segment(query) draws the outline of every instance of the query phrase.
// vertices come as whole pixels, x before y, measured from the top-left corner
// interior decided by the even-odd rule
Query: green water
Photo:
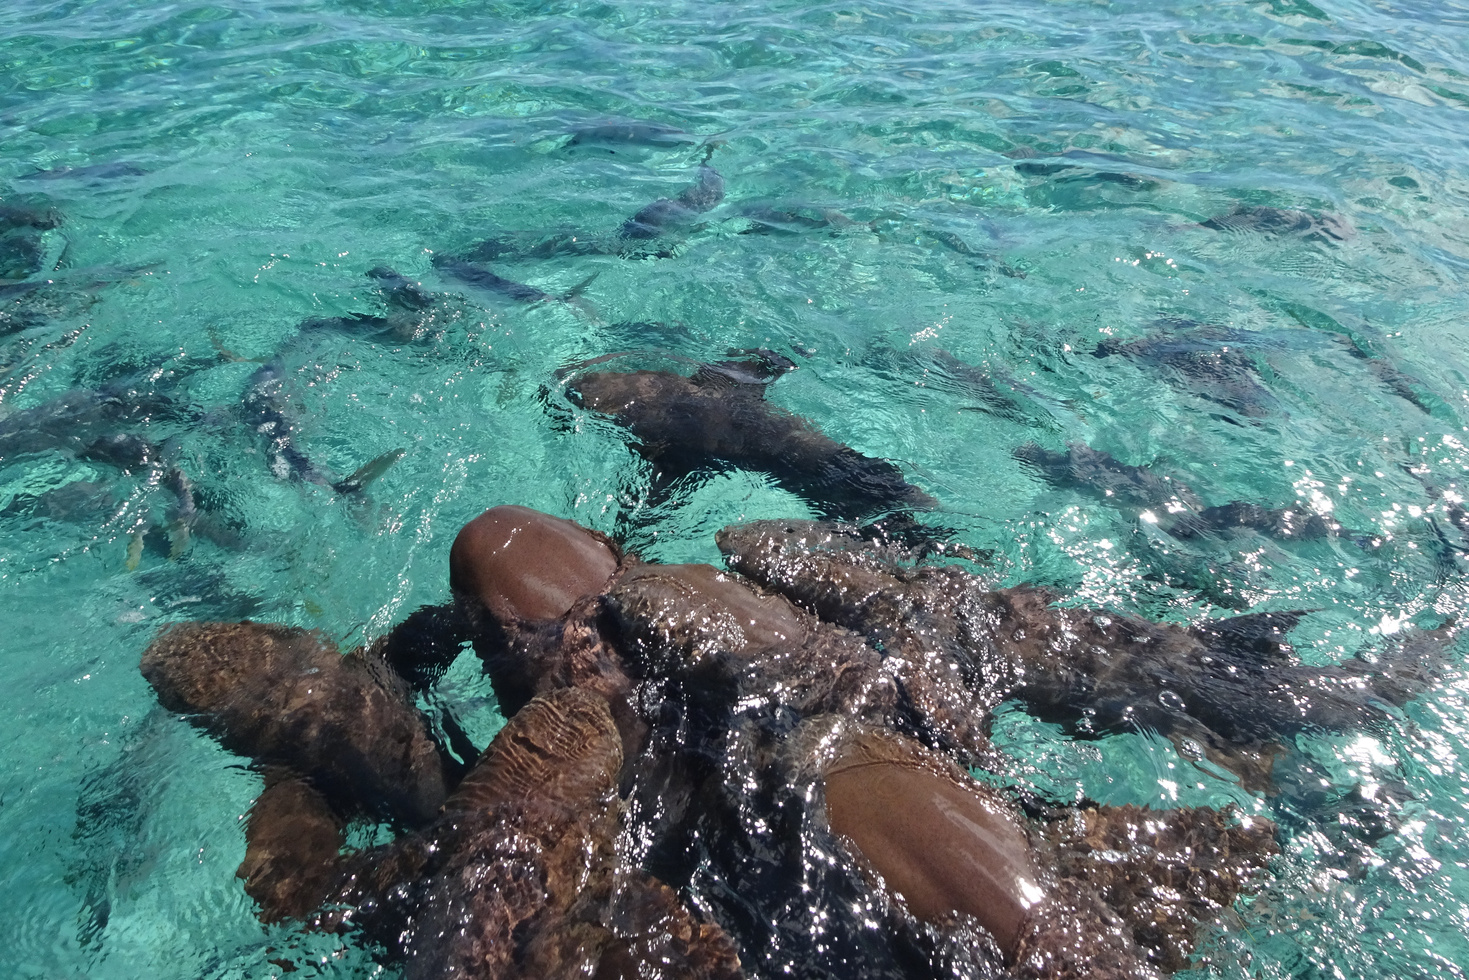
[[[172,619],[246,617],[322,628],[349,645],[374,638],[419,605],[447,598],[446,551],[459,526],[491,504],[522,503],[622,535],[648,559],[719,561],[711,534],[736,519],[809,514],[809,506],[756,473],[725,473],[657,501],[621,430],[566,403],[555,370],[580,359],[636,347],[707,360],[735,348],[770,347],[798,361],[769,397],[866,454],[891,459],[943,506],[927,519],[991,554],[997,580],[1042,582],[1087,602],[1180,621],[1240,608],[1315,610],[1292,635],[1306,660],[1336,661],[1393,633],[1464,614],[1463,538],[1409,464],[1446,489],[1469,468],[1469,369],[1461,356],[1469,323],[1469,7],[1450,3],[882,3],[54,2],[14,0],[0,9],[0,202],[56,208],[65,223],[39,235],[44,266],[28,278],[61,280],[0,327],[0,421],[73,390],[117,382],[158,386],[195,413],[148,423],[149,439],[171,440],[217,533],[171,549],[167,488],[55,449],[0,460],[0,657],[8,700],[0,725],[0,973],[18,978],[189,977],[394,976],[340,940],[259,924],[234,872],[259,777],[179,719],[161,713],[136,664],[157,626]],[[1379,732],[1302,738],[1280,797],[1255,796],[1146,733],[1076,744],[1012,711],[996,727],[1033,787],[1115,803],[1237,803],[1282,825],[1276,876],[1207,942],[1200,975],[1271,978],[1460,976],[1469,960],[1464,679],[1454,673]],[[568,148],[571,130],[612,119],[658,122],[709,140],[727,197],[668,257],[568,256],[495,262],[499,274],[558,295],[595,275],[577,303],[522,303],[442,277],[430,261],[500,233],[612,235],[640,207],[689,185],[705,146]],[[1249,531],[1178,543],[1132,508],[1044,482],[1010,453],[1030,440],[1056,450],[1076,441],[1181,479],[1208,502],[1303,503],[1345,529],[1328,540],[1284,543]],[[1091,354],[1100,340],[1148,338],[1188,321],[1233,327],[1254,363],[1261,410],[1245,416],[1150,363]],[[275,476],[239,402],[259,362],[280,355],[302,450],[335,476],[399,446],[405,457],[360,496]],[[369,268],[386,263],[439,295],[416,342],[297,326],[307,318],[383,311]],[[1339,218],[1342,236],[1231,234],[1198,226],[1240,205],[1299,209]],[[435,691],[487,740],[500,722],[491,690],[464,662]],[[969,385],[934,367],[940,351],[1006,382],[1022,411],[997,415]],[[841,216],[828,228],[745,235],[760,204]],[[1389,801],[1386,834],[1358,833],[1330,804],[1353,789]],[[122,162],[142,173],[24,180],[33,171]],[[52,513],[59,489],[89,483],[107,500]]]

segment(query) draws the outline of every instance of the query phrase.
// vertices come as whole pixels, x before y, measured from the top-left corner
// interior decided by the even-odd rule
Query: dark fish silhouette
[[[783,368],[767,360],[722,362],[703,366],[691,377],[667,371],[591,372],[578,374],[568,388],[568,396],[576,405],[615,417],[636,439],[635,450],[655,465],[662,479],[671,480],[688,473],[727,466],[768,473],[779,484],[805,498],[823,513],[857,518],[895,507],[932,508],[938,502],[908,482],[893,463],[869,457],[826,436],[808,420],[771,405],[764,398],[768,381]]]
[[[413,343],[433,339],[438,336],[434,328],[434,308],[441,297],[424,289],[421,282],[409,278],[386,266],[377,266],[365,273],[376,285],[385,306],[381,313],[351,313],[341,316],[308,318],[298,326],[302,335],[315,331],[330,330],[389,344]]]
[[[62,223],[62,215],[54,209],[0,202],[0,284],[27,279],[43,270],[48,250],[45,232],[58,228]]]
[[[299,480],[327,487],[343,494],[356,493],[376,479],[407,453],[405,449],[394,449],[368,462],[346,478],[332,479],[315,465],[296,445],[297,425],[285,374],[284,360],[278,357],[263,365],[251,376],[242,399],[242,407],[247,424],[267,440],[268,467],[277,478]]]
[[[155,266],[97,266],[47,273],[41,258],[50,259],[49,248],[39,244],[38,249],[25,251],[27,268],[15,270],[31,276],[20,281],[10,281],[0,278],[0,336],[12,334],[46,322],[73,317],[83,312],[95,302],[97,291],[117,282],[134,280],[151,273]],[[4,246],[0,243],[0,263],[4,262]]]
[[[0,231],[8,231],[19,228],[30,228],[38,230],[48,230],[60,227],[63,221],[61,214],[53,208],[43,208],[20,204],[0,202]]]
[[[18,176],[17,180],[36,180],[47,181],[73,179],[106,180],[147,175],[149,171],[135,164],[123,160],[77,167],[65,166],[49,169],[42,169]]]
[[[1339,527],[1319,514],[1299,507],[1270,508],[1243,501],[1234,501],[1227,504],[1204,508],[1196,513],[1185,513],[1178,515],[1166,526],[1169,534],[1182,539],[1239,528],[1253,530],[1277,539],[1290,540],[1309,540],[1325,537],[1335,532]]]
[[[120,383],[93,389],[76,389],[35,407],[18,411],[0,420],[0,461],[20,455],[55,450],[81,457],[92,455],[101,460],[116,462],[124,468],[157,459],[157,450],[141,437],[132,434],[118,435],[123,430],[145,428],[152,422],[189,421],[198,414],[167,395]]]
[[[170,557],[179,557],[189,546],[196,528],[219,543],[233,543],[232,536],[201,515],[192,482],[180,467],[178,439],[172,435],[158,442],[141,434],[155,425],[167,427],[198,420],[198,410],[154,390],[140,390],[127,382],[115,382],[92,389],[76,389],[49,402],[0,419],[0,462],[35,453],[54,451],[106,464],[126,474],[148,477],[154,484],[167,490],[172,499],[166,530]],[[35,508],[53,517],[64,518],[74,511],[86,515],[90,503],[93,514],[106,500],[106,494],[78,496],[80,489],[70,489],[65,494],[35,501]],[[134,532],[133,548],[141,551],[141,532]],[[130,556],[129,567],[136,565],[136,553]]]
[[[1107,170],[1092,170],[1073,163],[1049,163],[1037,161],[1025,161],[1013,165],[1016,171],[1026,176],[1047,177],[1064,174],[1060,181],[1116,184],[1131,190],[1151,190],[1160,186],[1158,181],[1132,173]]]
[[[1254,356],[1241,346],[1250,345],[1252,338],[1247,334],[1222,328],[1203,327],[1161,336],[1128,341],[1111,338],[1101,341],[1093,351],[1095,357],[1123,356],[1159,367],[1171,382],[1248,418],[1260,418],[1278,410],[1278,401],[1260,381],[1259,367]]]
[[[96,948],[108,927],[114,899],[126,896],[168,849],[161,835],[150,832],[150,826],[174,778],[172,735],[178,730],[172,714],[155,706],[122,738],[119,757],[82,778],[76,805],[76,824],[71,836],[79,852],[66,877],[66,883],[81,892],[82,905],[78,917],[77,941],[84,947]]]
[[[1085,489],[1109,500],[1146,507],[1166,508],[1171,502],[1197,510],[1205,506],[1190,488],[1178,481],[1157,475],[1150,468],[1122,463],[1108,453],[1093,449],[1081,443],[1069,443],[1065,452],[1050,451],[1034,443],[1027,443],[1011,452],[1015,458],[1031,466],[1049,482],[1059,487]]]
[[[1200,223],[1200,227],[1223,232],[1250,232],[1275,237],[1297,237],[1305,240],[1329,243],[1346,241],[1355,235],[1355,231],[1345,219],[1332,214],[1317,214],[1309,211],[1263,206],[1238,205],[1230,212],[1212,217]]]
[[[450,255],[436,255],[433,260],[434,266],[462,282],[480,289],[497,293],[519,302],[536,302],[553,299],[551,295],[535,287],[504,278],[487,269]]]
[[[6,233],[0,236],[0,282],[8,280],[23,280],[34,275],[42,270],[46,253],[46,246],[38,234]]]
[[[639,148],[671,149],[699,143],[699,138],[676,127],[658,123],[631,121],[619,122],[615,121],[581,127],[573,130],[563,148],[569,150],[597,150],[611,154],[624,153],[630,149]]]
[[[1300,540],[1324,537],[1338,528],[1320,515],[1296,506],[1269,508],[1241,500],[1209,507],[1183,482],[1158,475],[1151,468],[1122,463],[1109,454],[1078,443],[1070,443],[1064,453],[1049,450],[1029,442],[1011,452],[1016,459],[1031,466],[1054,486],[1092,492],[1109,503],[1156,509],[1161,526],[1175,537],[1184,539],[1236,529],[1250,529],[1276,538]]]
[[[532,303],[551,300],[566,302],[573,302],[596,277],[596,272],[563,295],[555,296],[535,287],[507,279],[483,267],[450,255],[438,255],[432,260],[435,267],[465,284],[487,291],[496,293],[520,302]]]
[[[698,221],[700,215],[716,207],[724,199],[724,182],[722,176],[706,163],[700,166],[696,181],[673,198],[661,198],[644,207],[624,223],[619,233],[621,239],[633,241],[646,241],[670,234],[690,231]]]
[[[491,262],[504,258],[517,259],[531,258],[542,259],[557,257],[619,254],[619,244],[605,235],[596,236],[570,231],[562,231],[548,234],[541,232],[503,232],[480,242],[464,255],[465,260],[476,263]]]
[[[703,214],[718,206],[724,198],[724,178],[708,163],[712,145],[698,171],[695,181],[673,198],[658,198],[623,223],[615,235],[593,235],[565,230],[549,234],[536,232],[504,232],[481,241],[461,257],[435,257],[435,264],[468,283],[528,302],[549,297],[545,293],[500,277],[472,263],[492,262],[505,258],[547,258],[563,256],[616,255],[627,257],[670,257],[673,253],[670,241],[696,228]]]
[[[871,230],[871,223],[854,220],[837,209],[815,205],[788,204],[782,205],[760,204],[746,204],[738,208],[738,219],[746,223],[747,227],[741,229],[739,234],[795,234],[815,232],[839,232],[854,229]]]
[[[992,270],[1008,278],[1025,279],[1027,273],[1012,266],[1000,259],[993,253],[982,251],[973,247],[959,235],[945,230],[929,227],[920,227],[913,231],[910,239],[916,243],[926,245],[931,241],[944,249],[971,260],[970,264],[977,270]]]
[[[410,279],[387,266],[378,266],[369,270],[366,275],[379,283],[379,287],[385,301],[391,306],[410,311],[426,310],[434,304],[436,297],[422,289],[422,283]]]
[[[1435,407],[1430,401],[1442,406],[1441,401],[1422,380],[1406,373],[1386,358],[1374,353],[1361,341],[1350,335],[1333,333],[1330,337],[1344,348],[1349,355],[1362,362],[1367,368],[1386,388],[1427,414],[1432,415]]]

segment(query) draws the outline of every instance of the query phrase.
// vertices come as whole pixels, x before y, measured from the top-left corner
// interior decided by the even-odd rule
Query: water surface
[[[18,0],[0,14],[0,202],[60,212],[13,278],[58,284],[12,298],[0,327],[0,423],[77,388],[161,391],[182,407],[142,426],[179,456],[213,532],[170,541],[171,493],[154,478],[52,449],[0,461],[0,619],[9,706],[0,722],[0,939],[15,978],[138,977],[393,976],[361,950],[285,927],[263,930],[234,873],[259,776],[156,704],[136,665],[159,624],[183,618],[253,618],[322,628],[348,646],[376,637],[418,605],[447,598],[447,547],[462,523],[493,503],[523,503],[621,535],[649,559],[718,561],[712,531],[736,519],[809,514],[810,506],[756,474],[729,472],[650,500],[647,470],[616,427],[565,402],[555,370],[611,351],[648,348],[699,360],[766,346],[798,361],[769,397],[865,453],[891,459],[943,505],[929,519],[991,554],[995,580],[1041,582],[1087,602],[1181,622],[1238,609],[1314,609],[1293,636],[1305,659],[1326,663],[1464,611],[1463,540],[1448,511],[1468,465],[1465,278],[1469,273],[1469,8],[1453,3],[794,3],[143,2]],[[1222,977],[1458,977],[1467,962],[1465,689],[1457,673],[1378,732],[1302,738],[1274,797],[1253,795],[1146,732],[1075,744],[1013,711],[997,727],[1031,785],[1057,797],[1167,805],[1233,802],[1280,822],[1284,849],[1273,881],[1217,930],[1198,971]],[[1179,542],[1145,508],[1046,483],[1011,452],[1031,441],[1056,451],[1078,442],[1183,481],[1208,502],[1300,503],[1343,528],[1324,540],[1283,542],[1248,530]],[[432,262],[494,236],[529,242],[562,232],[609,237],[640,207],[687,187],[708,150],[728,192],[666,255],[531,255],[495,262],[498,274],[560,296],[595,275],[575,302],[520,303],[443,277]],[[335,477],[399,446],[404,459],[358,496],[276,474],[240,400],[263,362],[274,360],[310,460]],[[1251,365],[1217,385],[1143,357],[1093,357],[1098,346],[1200,329],[1226,330]],[[385,311],[371,268],[388,264],[437,295],[415,338],[300,326],[306,319]],[[467,662],[435,691],[490,737],[500,722],[492,691]],[[691,134],[687,141],[569,145],[573,130],[612,121],[652,122]],[[1213,230],[1210,218],[1263,206],[1307,213],[1328,231]],[[761,224],[772,208],[807,220]]]

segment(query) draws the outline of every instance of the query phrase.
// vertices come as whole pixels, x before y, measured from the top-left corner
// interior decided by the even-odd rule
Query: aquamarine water
[[[446,551],[458,527],[492,503],[519,502],[620,534],[649,559],[718,561],[712,532],[738,519],[808,514],[807,505],[758,474],[730,472],[649,500],[648,471],[614,425],[569,405],[554,372],[577,360],[632,348],[707,360],[737,348],[772,347],[800,364],[769,396],[864,453],[893,460],[943,505],[929,520],[988,553],[997,580],[1043,582],[1084,601],[1181,622],[1234,609],[1315,610],[1292,635],[1306,660],[1325,663],[1466,611],[1464,539],[1448,511],[1468,465],[1469,7],[1455,2],[1051,3],[319,2],[10,1],[0,8],[0,202],[59,210],[27,282],[59,281],[15,301],[0,337],[0,423],[70,391],[114,384],[163,390],[189,411],[148,421],[145,434],[177,452],[213,532],[170,541],[172,496],[157,480],[51,448],[0,460],[0,974],[28,980],[394,976],[358,948],[289,927],[261,928],[234,872],[259,776],[156,703],[136,664],[162,622],[245,616],[324,629],[350,647],[447,594]],[[1197,975],[1270,978],[1462,976],[1469,961],[1469,773],[1465,680],[1455,671],[1378,732],[1302,737],[1276,796],[1253,794],[1145,732],[1076,744],[1012,711],[996,727],[1030,785],[1054,796],[1161,805],[1233,802],[1278,821],[1284,850],[1266,887],[1213,929]],[[1301,503],[1344,529],[1326,540],[1287,543],[1247,530],[1180,543],[1137,508],[1047,483],[1010,453],[1031,440],[1054,450],[1079,442],[1184,481],[1208,502]],[[709,146],[728,195],[667,257],[526,257],[494,263],[499,274],[562,295],[595,274],[576,302],[522,303],[442,277],[430,261],[494,235],[613,234],[639,207],[686,187]],[[278,355],[303,451],[336,477],[395,447],[407,455],[359,496],[273,475],[240,401],[260,363]],[[1228,328],[1251,362],[1246,412],[1204,382],[1137,358],[1092,356],[1097,345],[1184,330],[1188,321]],[[387,264],[440,294],[417,339],[298,328],[304,319],[384,310],[369,268]],[[1331,234],[1215,231],[1200,223],[1241,206],[1301,210],[1330,223]],[[488,740],[500,722],[492,691],[466,659],[435,690]],[[568,147],[570,131],[610,120],[655,122],[693,134],[694,143]],[[798,209],[813,222],[755,235],[757,207]],[[996,412],[978,376],[996,381],[1020,410]]]

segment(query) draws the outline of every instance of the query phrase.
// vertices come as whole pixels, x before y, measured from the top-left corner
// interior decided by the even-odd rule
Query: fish
[[[535,690],[430,818],[388,844],[343,853],[343,812],[406,787],[400,745],[413,698],[373,649],[340,656],[318,632],[261,624],[186,623],[166,628],[143,655],[143,672],[168,710],[184,710],[228,748],[271,770],[245,825],[245,857],[238,872],[265,921],[299,917],[307,927],[359,934],[412,980],[454,976],[669,976],[710,980],[804,972],[898,980],[958,943],[978,972],[1041,976],[1058,963],[1067,976],[1154,977],[1153,963],[1180,969],[1198,942],[1198,925],[1248,891],[1276,848],[1268,819],[1236,829],[1227,810],[1017,806],[1010,790],[978,779],[907,732],[913,695],[943,664],[883,648],[712,565],[652,565],[621,556],[602,536],[563,520],[514,506],[493,508],[465,527],[450,554],[455,593],[471,598],[506,629],[503,637],[475,636],[476,647],[510,639],[510,659],[538,638],[562,654],[519,663]],[[632,706],[649,730],[632,741],[596,685],[625,666],[639,681]],[[350,790],[335,777],[360,761]],[[696,912],[679,893],[701,896]]]
[[[618,255],[621,243],[604,235],[590,235],[567,230],[553,233],[531,232],[503,232],[479,242],[462,257],[466,260],[474,263],[492,262],[503,258],[520,259],[529,258],[542,259],[567,256]]]
[[[75,179],[106,180],[147,175],[150,171],[128,161],[114,161],[110,162],[80,166],[64,166],[48,169],[38,169],[30,173],[20,175],[16,180],[47,181]]]
[[[1277,539],[1290,540],[1314,540],[1330,536],[1340,530],[1340,526],[1317,513],[1298,506],[1267,507],[1244,501],[1232,501],[1226,504],[1207,507],[1195,513],[1181,513],[1168,523],[1167,532],[1177,538],[1184,539],[1236,529],[1248,529]]]
[[[128,896],[130,891],[153,870],[168,847],[163,835],[151,826],[174,781],[177,726],[171,713],[155,706],[135,725],[125,730],[117,758],[83,777],[76,802],[76,822],[71,836],[78,853],[66,875],[66,883],[82,893],[76,940],[85,948],[97,948],[107,930],[115,898]]]
[[[885,888],[902,896],[914,917],[941,927],[961,912],[975,918],[994,939],[1006,964],[1021,976],[1123,976],[1140,979],[1160,977],[1157,967],[1183,969],[1196,942],[1197,890],[1228,875],[1234,879],[1211,897],[1216,908],[1226,907],[1277,851],[1271,826],[1233,827],[1229,814],[1198,808],[1157,811],[1134,807],[1094,807],[1072,811],[1049,828],[1043,824],[1027,833],[1023,816],[1011,798],[910,739],[878,730],[847,733],[822,779],[829,827],[881,875]],[[1048,837],[1061,853],[1050,856],[1065,872],[1042,872],[1043,855],[1031,836]],[[1228,872],[1188,857],[1196,848],[1232,866]],[[1105,857],[1094,856],[1102,839],[1110,844]],[[1160,872],[1173,888],[1157,889]],[[1181,887],[1184,876],[1195,879],[1194,887]]]
[[[0,202],[0,284],[15,286],[42,271],[49,262],[53,265],[59,264],[61,256],[45,234],[61,226],[63,219],[59,211],[53,208]]]
[[[921,742],[953,750],[946,737],[959,735],[992,772],[1004,765],[983,737],[963,739],[961,729],[984,724],[948,681],[948,663],[892,646],[878,646],[712,565],[633,565],[604,595],[629,666],[647,678],[653,715],[669,719],[631,766],[633,783],[647,778],[658,787],[657,804],[636,812],[682,859],[678,881],[690,876],[763,975],[810,972],[890,978],[908,976],[914,919],[940,934],[956,927],[956,911],[973,917],[995,940],[994,957],[1025,975],[1153,977],[1149,962],[1159,958],[1180,969],[1197,943],[1201,888],[1220,909],[1249,887],[1276,851],[1271,824],[1234,829],[1230,813],[1204,809],[1060,808],[1048,824],[1025,818],[1009,793],[982,781],[908,734],[921,719]],[[1224,858],[1231,870],[1191,860],[1195,848]],[[901,909],[871,902],[877,890],[902,897]],[[654,750],[682,754],[682,761],[649,766]],[[1107,854],[1093,856],[1093,840],[1109,841]],[[851,595],[864,584],[855,576],[845,582]],[[903,596],[885,608],[901,615]]]
[[[433,260],[434,266],[462,282],[480,289],[497,293],[519,302],[537,302],[554,299],[551,295],[535,287],[504,278],[485,268],[450,255],[436,255]]]
[[[1319,214],[1311,211],[1254,205],[1236,205],[1231,211],[1210,218],[1200,223],[1199,227],[1221,232],[1244,233],[1255,233],[1277,238],[1288,237],[1330,244],[1350,240],[1355,234],[1355,230],[1345,218],[1331,214]]]
[[[217,738],[225,748],[270,764],[283,765],[311,778],[341,816],[371,813],[420,827],[434,820],[448,793],[445,763],[401,681],[366,650],[344,656],[322,633],[283,625],[197,621],[171,624],[155,637],[143,654],[139,668],[165,709],[188,715],[191,721]]]
[[[120,382],[93,388],[74,389],[40,405],[18,411],[0,419],[0,461],[45,451],[62,451],[81,458],[92,452],[102,461],[119,460],[126,466],[143,464],[146,459],[157,455],[151,444],[137,435],[118,435],[122,431],[146,428],[153,422],[193,421],[198,413],[161,392],[140,389],[130,383]]]
[[[1133,190],[1143,191],[1157,189],[1159,182],[1136,174],[1116,171],[1086,169],[1076,164],[1034,162],[1026,161],[1013,165],[1018,173],[1028,176],[1046,177],[1066,173],[1060,180],[1073,182],[1111,183]]]
[[[170,627],[145,651],[142,670],[167,708],[185,711],[230,749],[268,767],[266,785],[247,818],[245,856],[237,873],[266,923],[296,917],[315,927],[360,933],[377,944],[414,980],[463,975],[506,977],[675,975],[693,980],[737,980],[742,975],[736,946],[718,925],[696,919],[673,890],[625,860],[616,844],[622,810],[617,790],[624,760],[622,739],[603,698],[578,687],[562,687],[535,698],[514,714],[462,781],[447,796],[408,693],[359,651],[342,658],[318,633],[266,624],[187,623]],[[344,817],[376,803],[417,830],[376,848],[342,854]]]
[[[380,313],[350,313],[341,316],[313,317],[302,321],[297,330],[302,335],[315,331],[331,330],[384,343],[395,344],[422,342],[434,338],[432,309],[440,298],[422,287],[421,282],[409,278],[386,266],[377,266],[365,273],[376,285],[386,308]]]
[[[662,481],[691,473],[731,467],[765,473],[827,515],[856,518],[895,508],[932,509],[938,501],[906,480],[898,467],[886,460],[869,457],[824,435],[811,421],[767,403],[764,393],[773,372],[768,362],[738,361],[702,365],[691,377],[664,370],[594,371],[577,374],[566,391],[574,405],[615,418],[637,440],[633,448],[656,467]]]
[[[41,271],[48,251],[45,242],[36,234],[6,233],[0,236],[0,281],[10,281],[23,280]]]
[[[1122,463],[1108,453],[1093,449],[1082,443],[1068,443],[1065,453],[1048,450],[1034,443],[1027,443],[1012,451],[1012,456],[1033,468],[1049,482],[1058,487],[1085,489],[1108,500],[1151,508],[1183,507],[1199,511],[1204,504],[1189,487],[1168,477],[1160,476],[1147,467]]]
[[[159,444],[133,431],[106,431],[116,426],[147,427],[150,422],[176,420],[181,412],[172,400],[158,394],[145,398],[112,398],[102,394],[106,389],[81,389],[34,409],[25,410],[0,421],[0,461],[37,452],[60,451],[78,458],[108,464],[126,475],[145,477],[171,495],[169,518],[163,529],[169,542],[168,557],[178,559],[189,549],[196,528],[218,543],[236,546],[236,537],[200,512],[191,481],[179,464],[180,450],[176,436]],[[101,484],[74,482],[25,502],[19,497],[6,511],[66,520],[86,519],[118,513],[120,507]],[[141,557],[143,529],[135,529],[131,566]],[[149,403],[160,408],[157,416],[148,412]],[[183,417],[193,418],[192,410],[184,410]]]
[[[407,453],[405,449],[397,448],[376,457],[345,478],[333,479],[315,465],[296,445],[297,426],[285,377],[285,364],[283,358],[275,357],[253,372],[242,397],[241,406],[247,424],[267,440],[268,467],[277,478],[303,481],[330,488],[341,494],[357,493],[378,478]]]
[[[21,228],[28,228],[38,230],[50,230],[58,228],[63,224],[63,218],[60,212],[53,208],[35,207],[23,204],[8,204],[0,201],[0,231],[9,231]]]
[[[1052,451],[1030,442],[1011,451],[1016,459],[1029,465],[1056,487],[1087,491],[1114,505],[1122,504],[1150,509],[1166,532],[1182,540],[1239,529],[1252,530],[1282,540],[1314,540],[1340,531],[1339,525],[1297,505],[1270,507],[1239,500],[1209,507],[1188,485],[1171,477],[1158,475],[1151,468],[1122,463],[1109,454],[1073,441],[1064,453]]]
[[[672,245],[655,241],[687,233],[697,226],[701,215],[722,203],[725,191],[723,177],[707,163],[707,155],[693,182],[673,198],[660,198],[648,204],[624,222],[613,236],[564,231],[552,233],[504,232],[481,241],[460,258],[436,258],[433,263],[470,284],[528,302],[554,297],[528,286],[505,279],[475,264],[508,258],[547,258],[567,256],[613,255],[629,258],[655,257],[664,258],[672,256]]]
[[[411,279],[386,266],[377,266],[367,271],[366,275],[378,283],[385,301],[391,306],[410,311],[419,311],[430,308],[435,303],[435,296],[423,290],[421,282]]]
[[[1279,410],[1278,400],[1260,381],[1260,370],[1255,358],[1241,346],[1252,343],[1248,333],[1213,327],[1202,327],[1165,335],[1127,341],[1111,338],[1101,341],[1091,353],[1098,358],[1121,356],[1159,366],[1170,381],[1247,418],[1260,418]],[[1219,416],[1228,421],[1235,421],[1231,416]]]
[[[1268,757],[1301,732],[1316,728],[1340,731],[1367,730],[1387,719],[1381,704],[1402,705],[1425,691],[1446,664],[1446,650],[1459,631],[1452,619],[1436,629],[1415,630],[1371,660],[1358,656],[1334,665],[1305,664],[1295,656],[1286,636],[1307,611],[1261,612],[1186,626],[1152,622],[1110,610],[1057,606],[1052,592],[1028,585],[994,589],[956,566],[915,566],[874,558],[863,539],[841,525],[809,521],[763,521],[719,531],[715,540],[731,568],[835,624],[863,633],[896,656],[947,658],[958,664],[968,686],[980,691],[991,705],[1013,697],[1039,718],[1086,737],[1140,727],[1170,735],[1196,753],[1212,753],[1248,781],[1268,784]]]
[[[436,255],[432,261],[435,267],[470,286],[502,295],[519,302],[532,303],[547,301],[572,302],[594,281],[599,273],[594,273],[564,294],[556,296],[532,286],[504,278],[484,267],[450,255]]]
[[[1044,429],[1056,429],[1057,421],[1041,403],[1043,397],[1034,389],[1018,380],[1001,367],[991,364],[983,367],[964,362],[942,348],[911,347],[903,351],[873,349],[871,360],[880,367],[896,373],[905,380],[916,374],[918,379],[911,382],[926,389],[938,390],[975,400],[978,404],[964,406],[962,410],[981,411],[1002,419]]]
[[[1373,353],[1362,341],[1350,335],[1332,333],[1332,339],[1343,347],[1350,356],[1363,362],[1367,369],[1388,389],[1426,414],[1433,415],[1435,407],[1447,408],[1422,380],[1403,371],[1386,358]]]
[[[688,231],[694,227],[700,215],[712,209],[722,202],[725,194],[724,180],[717,170],[705,163],[700,166],[694,183],[685,188],[675,198],[661,198],[645,206],[624,223],[619,232],[619,238],[631,242],[648,241],[672,233]]]
[[[748,204],[739,208],[738,218],[747,224],[738,234],[791,234],[821,231],[833,233],[854,229],[871,230],[873,224],[852,219],[837,209],[813,205],[788,204],[784,205]]]
[[[562,149],[569,150],[596,150],[611,154],[624,153],[636,148],[672,149],[699,143],[700,138],[674,126],[652,122],[630,121],[612,121],[575,128],[571,132]]]

